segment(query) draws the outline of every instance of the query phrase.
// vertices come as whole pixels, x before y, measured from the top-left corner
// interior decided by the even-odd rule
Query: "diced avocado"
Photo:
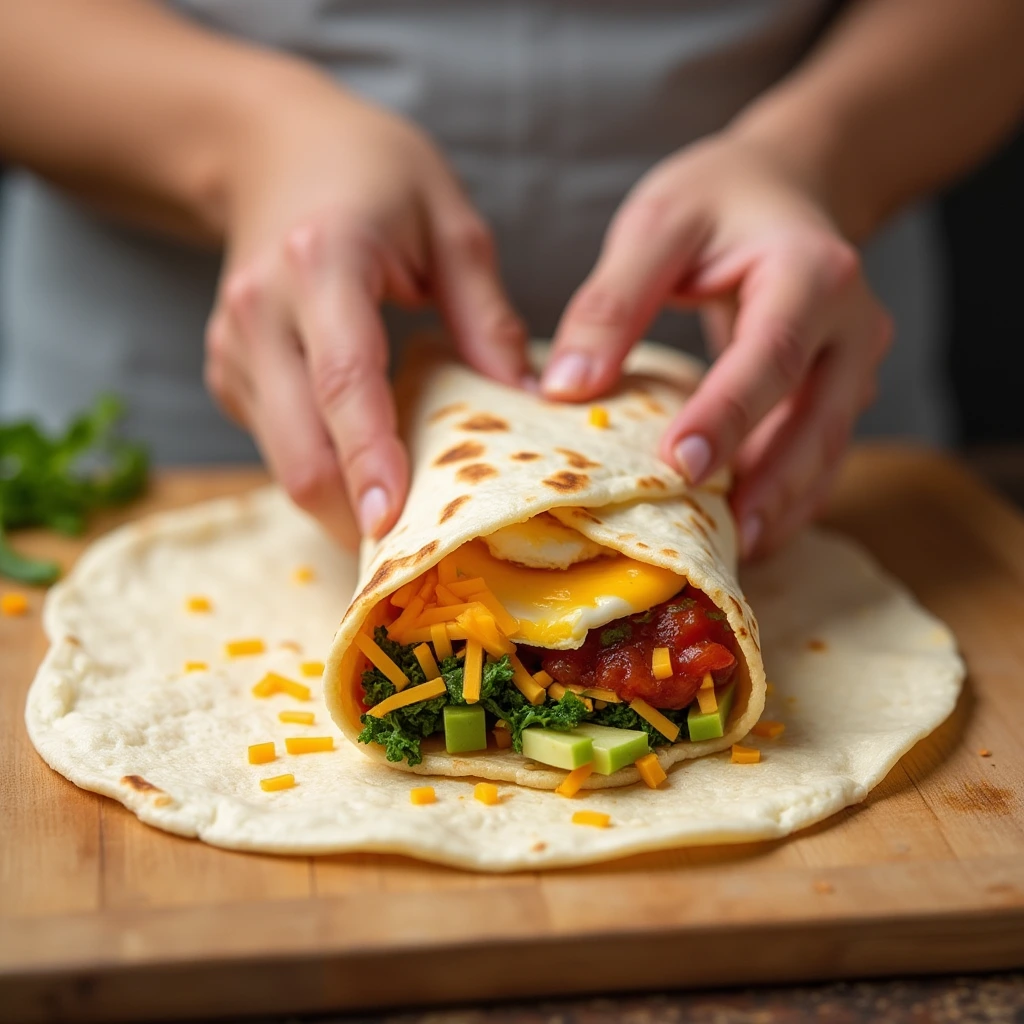
[[[709,713],[701,713],[699,705],[696,701],[690,706],[687,719],[689,737],[690,741],[697,741],[718,738],[724,735],[726,722],[732,706],[735,687],[735,683],[732,683],[720,690],[716,690],[717,710]]]
[[[540,727],[529,727],[522,732],[522,753],[527,757],[542,763],[569,770],[579,767],[592,761],[594,754],[594,746],[591,737],[575,734],[575,731],[561,731]]]
[[[597,774],[609,775],[623,767],[632,764],[639,758],[649,753],[649,748],[647,734],[641,730],[631,730],[585,723],[572,730],[573,734],[589,737],[593,744],[593,769]]]
[[[472,705],[446,705],[443,710],[446,749],[448,753],[458,753],[485,749],[487,745],[485,711],[480,704]]]

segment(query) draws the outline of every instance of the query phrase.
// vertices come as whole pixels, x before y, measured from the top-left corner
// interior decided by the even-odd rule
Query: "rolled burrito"
[[[648,342],[631,353],[618,389],[594,404],[556,404],[481,377],[434,343],[418,344],[396,383],[402,435],[409,448],[413,470],[409,498],[399,521],[381,541],[364,543],[356,592],[333,640],[324,678],[328,710],[344,734],[367,754],[396,769],[422,774],[477,777],[539,788],[559,787],[569,770],[584,788],[656,783],[671,764],[723,750],[745,735],[763,711],[766,685],[756,622],[736,579],[737,544],[724,472],[695,489],[656,455],[661,434],[699,381],[701,366],[686,356]],[[547,348],[536,344],[531,354],[539,369]]]

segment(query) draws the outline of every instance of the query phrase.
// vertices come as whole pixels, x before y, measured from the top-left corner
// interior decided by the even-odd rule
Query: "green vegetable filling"
[[[480,704],[493,720],[502,719],[509,724],[513,751],[521,754],[523,730],[535,726],[566,732],[585,722],[646,732],[651,747],[671,742],[625,704],[609,704],[601,710],[588,711],[585,703],[570,690],[558,702],[550,701],[538,706],[531,705],[513,683],[513,669],[508,655],[484,664],[482,672]],[[443,708],[448,705],[464,705],[462,661],[451,656],[438,665],[448,693],[395,710],[379,718],[364,713],[360,720],[363,728],[358,737],[359,742],[381,744],[387,760],[395,762],[406,760],[411,767],[422,763],[422,739],[443,730]],[[388,656],[400,666],[414,685],[425,682],[424,673],[414,653],[414,645],[401,645],[389,639],[385,627],[377,627],[374,640]],[[372,707],[396,693],[394,685],[374,666],[362,673],[365,706]],[[687,737],[686,710],[661,712],[680,727],[680,739]]]
[[[91,410],[75,419],[61,437],[48,437],[32,422],[19,422],[0,426],[0,574],[27,584],[43,585],[55,582],[61,571],[56,563],[25,558],[11,548],[5,535],[8,531],[30,527],[45,527],[70,536],[82,533],[90,513],[99,508],[124,503],[139,495],[146,485],[148,462],[144,448],[115,438],[113,428],[124,412],[121,403],[112,396],[100,397]]]

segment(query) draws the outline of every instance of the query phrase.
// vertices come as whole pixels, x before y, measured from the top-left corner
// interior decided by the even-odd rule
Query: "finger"
[[[297,505],[318,520],[340,542],[352,548],[358,539],[334,449],[318,415],[310,387],[308,371],[278,293],[259,273],[248,270],[234,273],[225,284],[223,304],[211,322],[209,344],[223,356],[230,375],[236,379],[232,399],[244,407],[243,418],[275,479]]]
[[[408,486],[408,458],[398,437],[395,405],[387,377],[387,342],[378,306],[381,275],[369,264],[363,248],[329,237],[313,226],[294,232],[287,247],[293,268],[294,316],[310,373],[312,393],[338,457],[346,489],[364,535],[379,538],[394,524],[404,503]]]
[[[471,366],[488,376],[507,384],[519,386],[531,378],[526,355],[526,327],[513,309],[500,279],[493,237],[484,223],[460,200],[440,200],[432,214],[432,261],[434,269],[436,297],[457,349]]]
[[[223,307],[219,305],[206,324],[205,339],[204,384],[224,414],[236,424],[244,429],[249,429],[252,387],[248,369],[237,355],[240,345],[230,318]]]
[[[806,249],[796,253],[778,254],[752,268],[742,284],[733,340],[705,377],[697,391],[668,428],[662,442],[662,456],[676,465],[691,483],[697,483],[732,459],[741,442],[774,406],[801,383],[818,350],[832,310],[834,295],[844,283],[848,272],[857,273],[856,262],[838,272],[815,261]]]
[[[556,332],[553,351],[540,386],[547,397],[566,400],[585,400],[609,389],[618,377],[623,361],[695,258],[707,230],[702,219],[679,210],[677,202],[640,195],[627,201],[610,228],[597,265],[571,299]]]
[[[737,459],[737,485],[732,502],[739,526],[741,553],[746,557],[779,543],[812,512],[819,497],[820,483],[840,460],[846,448],[858,411],[867,369],[862,353],[849,345],[830,347],[823,352],[797,394],[776,408],[748,440]]]
[[[274,476],[296,504],[319,521],[334,538],[350,550],[358,545],[359,534],[348,498],[336,451],[317,409],[307,364],[297,343],[268,346],[259,371],[258,409],[253,428],[260,449]]]

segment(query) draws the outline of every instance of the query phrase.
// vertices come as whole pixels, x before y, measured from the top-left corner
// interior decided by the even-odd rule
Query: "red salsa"
[[[581,649],[564,651],[532,649],[543,668],[556,682],[613,690],[625,701],[641,698],[658,709],[684,709],[692,703],[706,673],[710,672],[717,686],[727,682],[734,672],[737,664],[735,640],[724,615],[701,591],[688,586],[679,594],[643,613],[620,619],[590,631]],[[674,674],[666,679],[655,679],[652,670],[653,650],[659,647],[668,647]]]

